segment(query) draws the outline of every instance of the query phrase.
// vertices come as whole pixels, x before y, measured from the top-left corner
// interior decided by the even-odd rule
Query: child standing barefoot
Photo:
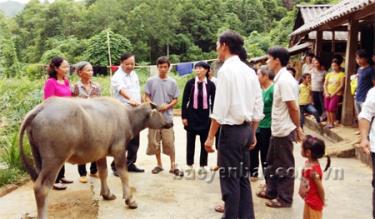
[[[304,212],[303,219],[322,219],[322,211],[325,204],[325,196],[324,189],[322,184],[322,180],[323,174],[318,160],[324,156],[325,152],[325,144],[322,140],[317,138],[310,135],[307,135],[302,144],[302,151],[301,153],[303,157],[307,158],[307,161],[305,162],[305,166],[302,172],[302,179],[299,191],[299,195],[303,198],[305,202]],[[331,158],[327,157],[327,164],[324,170],[325,171],[329,168],[330,164],[330,159]]]

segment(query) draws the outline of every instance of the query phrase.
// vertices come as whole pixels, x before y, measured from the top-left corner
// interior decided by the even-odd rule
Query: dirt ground
[[[122,196],[120,179],[116,177],[109,171],[108,183],[111,190],[118,198],[112,201],[104,201],[99,195],[100,184],[98,179],[91,177],[88,184],[82,184],[78,182],[78,176],[77,166],[66,164],[66,177],[75,181],[74,183],[69,185],[67,191],[50,191],[49,210],[50,218],[115,219],[125,218],[130,219],[169,219],[220,218],[221,214],[214,212],[213,207],[221,201],[218,173],[209,173],[204,179],[197,176],[187,175],[179,180],[169,173],[169,161],[167,157],[163,156],[164,171],[157,175],[152,174],[151,171],[156,162],[154,157],[145,155],[147,140],[147,131],[142,131],[141,136],[141,145],[138,155],[137,166],[146,169],[146,173],[130,173],[130,183],[134,190],[134,197],[138,204],[138,209],[131,210],[126,207]],[[346,159],[332,158],[333,171],[325,173],[324,185],[326,190],[327,204],[324,210],[324,218],[332,219],[336,218],[345,219],[366,219],[371,218],[371,196],[372,192],[371,181],[372,174],[371,169],[354,159]],[[18,219],[27,214],[34,217],[36,213],[35,202],[31,182],[23,186],[5,196],[0,198],[0,219]],[[302,218],[303,207],[304,203],[298,196],[299,177],[295,184],[294,202],[292,207],[287,209],[270,209],[264,206],[264,201],[254,196],[263,180],[251,184],[252,188],[255,213],[257,219],[295,219]],[[186,137],[179,118],[175,118],[176,158],[180,168],[185,169],[186,143]],[[295,144],[296,167],[302,167],[304,160],[300,154],[300,147]],[[216,153],[209,155],[209,166],[216,164]],[[199,153],[200,147],[196,147],[195,161],[199,162]],[[324,166],[326,161],[322,160],[320,165]],[[112,162],[109,157],[108,165]]]

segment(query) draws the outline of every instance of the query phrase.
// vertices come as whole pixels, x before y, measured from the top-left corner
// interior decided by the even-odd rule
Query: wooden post
[[[335,32],[333,29],[332,34],[332,41],[331,50],[333,56],[335,52]]]
[[[110,80],[112,77],[112,68],[111,53],[110,42],[110,38],[109,29],[107,29],[107,42],[108,52],[109,60],[109,64]],[[109,89],[110,91],[110,95],[113,96],[111,87],[111,85]]]
[[[317,30],[316,35],[315,47],[315,51],[314,52],[316,56],[320,56],[321,54],[323,39],[323,32],[319,30]]]
[[[351,94],[350,83],[350,76],[356,73],[356,67],[355,54],[358,47],[358,42],[359,24],[357,20],[350,20],[348,24],[348,37],[346,49],[345,67],[346,73],[345,82],[344,97],[342,110],[342,114],[341,123],[344,125],[351,126],[353,122],[354,108],[354,99]]]

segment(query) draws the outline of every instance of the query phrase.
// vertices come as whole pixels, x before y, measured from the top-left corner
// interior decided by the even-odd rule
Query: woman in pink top
[[[44,88],[44,98],[45,100],[53,96],[64,97],[68,97],[72,96],[69,81],[66,77],[66,75],[69,71],[69,63],[61,57],[54,57],[51,61],[48,67],[48,71],[49,77],[45,83]],[[65,171],[64,165],[59,172],[54,185],[53,184],[53,188],[57,190],[63,190],[67,187],[63,184],[72,183],[73,181],[66,179],[64,175]]]

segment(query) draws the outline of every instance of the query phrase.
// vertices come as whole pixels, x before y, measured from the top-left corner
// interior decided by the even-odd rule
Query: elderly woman
[[[262,94],[264,105],[263,112],[265,116],[261,121],[258,128],[256,133],[256,137],[258,140],[256,145],[254,149],[250,151],[250,166],[251,180],[253,181],[257,180],[258,176],[259,160],[259,153],[260,151],[261,164],[264,175],[266,168],[266,159],[268,151],[271,135],[271,114],[272,110],[273,98],[274,87],[273,82],[274,74],[267,66],[263,65],[257,72],[257,73],[262,90]]]
[[[45,83],[44,88],[44,98],[45,100],[52,96],[65,97],[71,97],[71,91],[69,81],[66,76],[69,72],[69,64],[64,58],[60,57],[54,57],[51,61],[47,69],[49,77]],[[74,182],[65,178],[65,170],[64,165],[59,172],[54,185],[52,186],[56,190],[63,190],[67,188],[64,184],[72,183]]]
[[[73,92],[72,95],[76,97],[85,98],[90,98],[94,97],[101,96],[101,90],[99,85],[93,82],[92,81],[93,72],[93,68],[91,64],[89,62],[85,61],[81,61],[75,65],[76,71],[79,77],[80,77],[80,81],[74,84],[73,88]],[[78,180],[82,183],[86,183],[88,182],[87,175],[86,164],[79,164],[78,167],[78,171],[80,175],[80,180]],[[94,177],[98,177],[97,173],[97,169],[96,162],[92,162],[90,168],[90,176]]]

